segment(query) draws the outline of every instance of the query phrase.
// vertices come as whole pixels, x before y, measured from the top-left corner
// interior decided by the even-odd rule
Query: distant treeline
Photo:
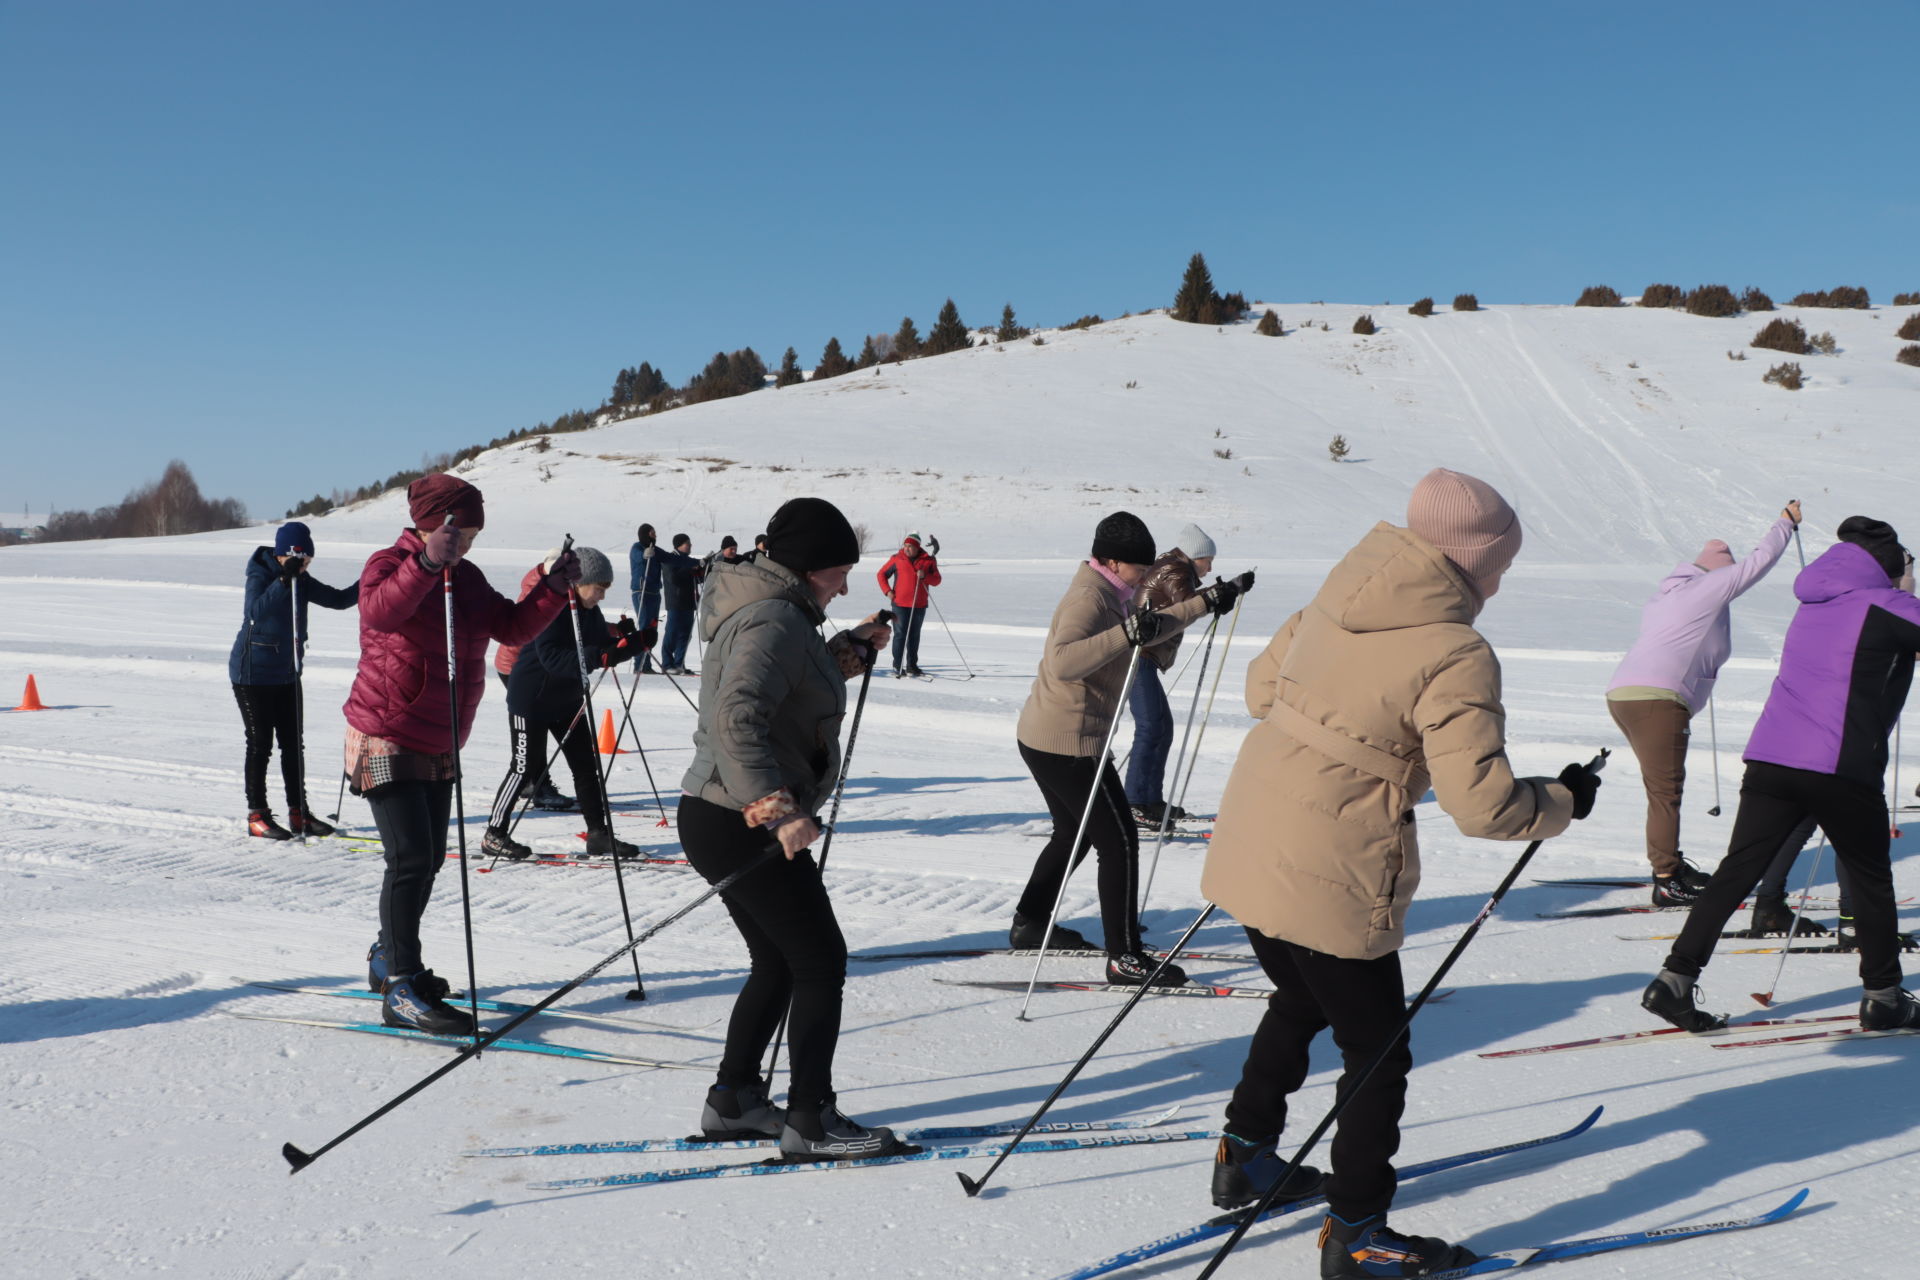
[[[240,527],[250,523],[244,506],[238,499],[205,497],[185,462],[176,459],[168,464],[159,480],[136,487],[119,503],[89,511],[54,511],[36,540],[47,542],[186,534]]]

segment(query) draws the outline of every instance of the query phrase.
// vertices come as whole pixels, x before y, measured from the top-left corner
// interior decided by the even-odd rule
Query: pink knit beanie
[[[1736,562],[1728,545],[1723,541],[1715,539],[1707,542],[1692,562],[1708,572],[1731,566]]]
[[[1496,593],[1501,577],[1520,551],[1523,531],[1514,510],[1496,490],[1476,477],[1437,467],[1417,483],[1408,502],[1407,527],[1437,548],[1467,576],[1484,599]]]

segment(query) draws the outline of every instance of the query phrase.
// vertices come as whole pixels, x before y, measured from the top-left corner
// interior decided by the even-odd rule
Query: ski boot
[[[264,808],[250,811],[248,817],[248,832],[250,836],[281,841],[292,840],[293,833],[276,822],[271,812]]]
[[[415,1029],[433,1034],[466,1036],[475,1034],[477,1029],[470,1013],[445,1003],[448,985],[427,970],[405,977],[390,977],[383,991],[383,1023],[388,1026]]]
[[[750,1084],[731,1087],[717,1084],[709,1088],[702,1111],[700,1125],[703,1140],[715,1142],[771,1138],[780,1138],[786,1125],[786,1110],[771,1104],[764,1082],[756,1080]]]
[[[1166,814],[1166,805],[1162,803],[1143,803],[1130,806],[1132,815],[1137,826],[1144,830],[1157,832]]]
[[[516,861],[527,859],[532,854],[530,847],[512,839],[505,829],[489,826],[484,834],[481,844],[481,850],[484,855],[507,858]]]
[[[1239,1209],[1263,1198],[1285,1169],[1288,1162],[1277,1153],[1277,1138],[1262,1140],[1243,1139],[1228,1131],[1221,1137],[1213,1169],[1211,1192],[1214,1206],[1227,1210]],[[1325,1176],[1318,1168],[1302,1164],[1288,1178],[1273,1203],[1283,1204],[1319,1195],[1324,1188]]]
[[[1352,1223],[1330,1212],[1324,1221],[1319,1240],[1321,1251],[1320,1274],[1323,1280],[1363,1280],[1370,1277],[1416,1277],[1467,1266],[1479,1260],[1472,1251],[1437,1238],[1402,1235],[1387,1225],[1384,1214],[1375,1214]]]
[[[378,993],[383,992],[389,975],[386,953],[380,941],[376,940],[370,947],[367,954],[368,991]]]
[[[1108,984],[1133,986],[1146,985],[1160,963],[1156,958],[1137,951],[1108,954],[1105,975]],[[1158,987],[1178,987],[1187,985],[1187,974],[1178,966],[1168,962],[1151,985]]]
[[[1701,1011],[1695,1006],[1700,990],[1689,978],[1663,969],[1645,989],[1641,1001],[1643,1008],[1682,1030],[1691,1033],[1721,1030],[1727,1026],[1727,1017]]]
[[[288,827],[294,835],[306,835],[318,837],[333,836],[337,830],[334,826],[313,815],[306,807],[289,807]]]
[[[901,1143],[890,1128],[865,1126],[843,1115],[829,1099],[816,1111],[803,1111],[789,1105],[780,1136],[780,1150],[783,1161],[800,1162],[870,1159],[918,1150]]]
[[[638,847],[628,842],[617,839],[608,827],[590,829],[587,836],[585,851],[587,855],[598,857],[612,856],[623,859],[641,858],[642,852]]]
[[[1757,895],[1754,900],[1748,933],[1754,937],[1776,936],[1793,937],[1826,936],[1831,932],[1826,926],[1810,918],[1796,915],[1788,906],[1783,895]]]
[[[1841,951],[1856,952],[1860,949],[1854,919],[1843,915],[1837,922],[1837,929],[1834,935],[1835,944]],[[1920,949],[1920,942],[1912,933],[1895,933],[1895,946],[1903,952],[1911,952]]]
[[[529,805],[534,809],[546,812],[571,812],[578,808],[577,800],[560,792],[549,779],[543,779],[535,786]]]
[[[919,678],[923,677],[924,673],[917,665],[910,663],[905,669],[905,673],[908,677]]]
[[[1865,991],[1860,1006],[1859,1019],[1862,1030],[1873,1031],[1906,1030],[1920,1029],[1920,1003],[1912,994],[1899,986]]]
[[[1032,920],[1016,912],[1008,937],[1009,946],[1016,950],[1039,949],[1044,943],[1050,950],[1061,951],[1085,950],[1094,951],[1101,950],[1077,931],[1062,924],[1055,923],[1050,942],[1047,938],[1047,924],[1045,920]]]

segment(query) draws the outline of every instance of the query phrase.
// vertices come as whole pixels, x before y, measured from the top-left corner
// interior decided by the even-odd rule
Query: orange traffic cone
[[[610,708],[603,711],[603,718],[598,737],[598,753],[606,755],[629,754],[629,751],[618,746],[614,722]]]
[[[35,711],[47,709],[41,701],[37,689],[34,675],[30,674],[27,678],[22,702],[14,709],[18,711]]]

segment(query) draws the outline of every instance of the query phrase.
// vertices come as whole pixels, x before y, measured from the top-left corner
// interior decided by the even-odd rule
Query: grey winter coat
[[[825,618],[805,583],[788,568],[756,554],[715,568],[701,600],[699,624],[706,647],[693,759],[682,783],[684,792],[745,814],[754,825],[791,813],[812,814],[832,789],[841,765],[840,728],[846,709],[846,678],[861,669],[851,637],[844,632],[825,642],[816,629]]]

